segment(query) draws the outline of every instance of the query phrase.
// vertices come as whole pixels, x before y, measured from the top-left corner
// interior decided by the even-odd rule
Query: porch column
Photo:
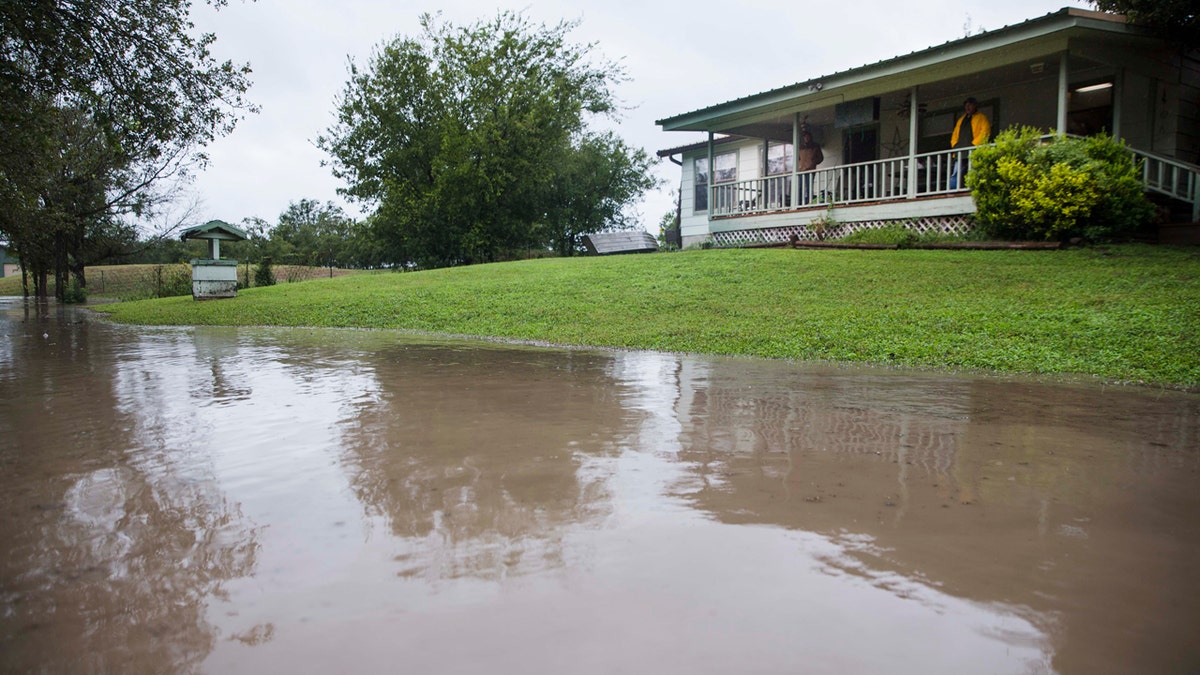
[[[912,199],[916,197],[917,189],[917,176],[918,166],[917,162],[919,119],[918,86],[913,86],[910,91],[909,158],[907,189],[907,198]]]
[[[1058,88],[1057,133],[1061,135],[1066,133],[1067,127],[1069,85],[1068,62],[1069,52],[1063,52],[1060,56]]]
[[[1121,102],[1123,95],[1125,68],[1117,68],[1114,78],[1112,93],[1112,129],[1109,131],[1112,137],[1119,140],[1121,137],[1121,119],[1122,107]]]
[[[714,136],[714,132],[708,132],[707,147],[707,158],[708,172],[706,189],[708,193],[708,208],[706,211],[706,217],[711,224],[713,212],[715,208],[714,169],[714,150],[713,146]]]
[[[800,142],[800,134],[801,114],[798,112],[794,114],[793,121],[792,147],[793,159],[793,168],[790,177],[790,194],[793,195],[793,206],[797,207],[801,206],[801,196],[799,190],[798,159],[798,149]]]

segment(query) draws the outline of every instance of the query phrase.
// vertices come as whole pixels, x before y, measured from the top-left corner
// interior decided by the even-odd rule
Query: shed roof
[[[211,220],[204,224],[190,228],[182,232],[180,236],[181,240],[194,239],[219,239],[237,241],[245,240],[249,235],[243,230],[221,220]]]
[[[644,230],[624,231],[588,234],[584,238],[584,243],[589,252],[594,255],[606,255],[624,253],[654,252],[658,250],[657,242],[654,237]]]

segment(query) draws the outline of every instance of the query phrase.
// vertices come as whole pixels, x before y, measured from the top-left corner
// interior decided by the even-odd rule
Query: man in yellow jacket
[[[991,132],[990,122],[984,113],[978,111],[978,101],[973,97],[968,97],[964,103],[964,114],[958,118],[951,135],[951,148],[956,149],[966,149],[987,143]],[[967,153],[956,153],[951,164],[950,189],[957,189],[963,187],[962,182],[963,175],[962,166],[962,161]],[[970,133],[964,133],[964,126]]]

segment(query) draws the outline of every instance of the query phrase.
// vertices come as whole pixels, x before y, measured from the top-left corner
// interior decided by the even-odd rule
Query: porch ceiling
[[[921,103],[951,100],[956,108],[960,98],[970,95],[986,96],[985,92],[995,88],[997,83],[1018,83],[1031,85],[1043,81],[1057,82],[1059,64],[1057,53],[1041,56],[1028,56],[1020,61],[919,85],[917,100]],[[783,142],[791,142],[794,112],[766,114],[742,121],[731,122],[729,126],[721,128],[720,132],[744,137],[768,139]],[[910,88],[896,89],[872,92],[861,97],[876,96],[880,99],[880,121],[908,119]],[[834,123],[834,102],[828,102],[824,107],[800,113],[800,117],[816,127],[829,126]],[[1087,73],[1104,64],[1087,58],[1073,56],[1068,66],[1070,73]]]
[[[920,86],[919,100],[932,100],[962,95],[1001,77],[1015,82],[1032,78],[1031,64],[1042,62],[1046,71],[1057,71],[1057,55],[1067,51],[1073,43],[1093,43],[1097,40],[1142,41],[1140,30],[1125,24],[1123,17],[1074,9],[1065,9],[1037,19],[879,63],[808,81],[656,122],[665,130],[710,131],[786,141],[791,139],[791,124],[797,111],[815,125],[831,123],[835,104],[874,96],[884,98],[880,106],[896,108],[913,86]]]

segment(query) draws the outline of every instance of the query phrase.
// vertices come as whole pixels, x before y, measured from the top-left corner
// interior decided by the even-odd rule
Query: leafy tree
[[[656,183],[649,173],[651,159],[643,150],[632,150],[612,133],[582,135],[576,144],[565,149],[552,181],[548,201],[546,232],[551,247],[561,255],[568,256],[583,249],[583,235],[610,228],[625,229],[636,227],[637,223],[627,212],[626,205],[635,200],[645,191],[654,187]]]
[[[619,65],[593,58],[592,45],[571,45],[565,38],[574,23],[532,27],[520,14],[500,13],[494,20],[457,28],[424,14],[419,37],[399,38],[377,49],[364,70],[351,63],[350,78],[337,104],[338,121],[317,143],[331,155],[334,174],[348,183],[342,193],[376,207],[370,222],[376,241],[385,247],[388,262],[432,267],[493,261],[536,247],[573,251],[581,234],[626,224],[623,211],[649,183],[647,155],[629,148],[610,135],[591,132],[588,122],[617,115],[613,86],[625,78]]]
[[[323,205],[314,200],[303,199],[298,202],[292,202],[280,216],[278,225],[271,232],[272,239],[284,243],[290,251],[290,257],[277,257],[277,260],[288,260],[298,264],[331,267],[345,266],[353,221],[344,214],[341,208],[329,201]]]
[[[1193,45],[1200,43],[1200,7],[1195,0],[1091,0],[1091,4],[1103,11],[1125,14],[1131,22],[1144,25],[1170,37],[1181,39]]]
[[[123,215],[145,216],[171,198],[170,186],[203,160],[202,148],[217,136],[231,131],[242,110],[251,109],[242,98],[248,87],[248,67],[216,62],[210,52],[214,35],[191,36],[191,0],[25,0],[0,2],[0,215],[0,234],[8,238],[45,290],[45,274],[52,269],[61,283],[72,270],[83,285],[82,267],[106,252],[89,244],[109,240]],[[208,0],[216,8],[226,0]]]

